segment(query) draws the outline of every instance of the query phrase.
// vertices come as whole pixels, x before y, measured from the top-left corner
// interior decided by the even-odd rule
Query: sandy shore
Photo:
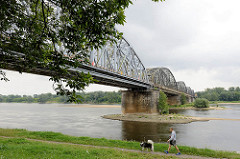
[[[218,103],[219,105],[223,104],[234,105],[239,105],[240,103]]]
[[[146,122],[148,122],[164,123],[177,124],[185,124],[197,121],[201,121],[218,120],[225,120],[240,121],[240,119],[232,119],[216,118],[198,117],[194,117],[181,115],[177,114],[162,115],[144,114],[124,114],[126,115],[120,114],[112,114],[110,115],[106,115],[102,116],[103,118],[115,120],[126,121]]]
[[[81,104],[77,105],[65,105],[61,107],[82,107],[85,108],[83,107],[90,108],[121,108],[121,105],[92,105],[88,104],[90,105],[86,104]]]
[[[229,108],[220,107],[216,107],[202,108],[188,107],[176,107],[172,108],[168,108],[171,110],[182,109],[195,110],[224,110]]]
[[[79,107],[94,108],[121,108],[121,105],[100,105],[94,104],[96,105],[88,104],[79,104],[73,105],[69,104],[71,105],[62,105],[59,107]],[[228,108],[220,107],[216,107],[202,108],[186,107],[176,107],[172,108],[169,109],[185,109],[200,110],[223,110]]]
[[[162,115],[144,114],[124,114],[126,115],[120,114],[112,114],[110,115],[106,115],[102,116],[103,118],[115,120],[126,121],[130,121],[145,122],[149,122],[166,123],[171,123],[184,124],[189,123],[195,121],[197,121],[197,119],[193,119],[193,118],[181,115],[176,114],[172,115]]]
[[[206,121],[213,120],[225,120],[236,121],[240,121],[240,119],[235,119],[221,118],[215,118],[201,117],[191,117],[191,118],[196,120],[199,121],[204,121],[208,120]]]

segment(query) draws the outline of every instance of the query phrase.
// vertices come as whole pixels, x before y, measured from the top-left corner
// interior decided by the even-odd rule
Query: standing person
[[[168,154],[169,150],[170,152],[171,146],[174,146],[177,150],[179,152],[175,155],[180,155],[181,154],[178,147],[177,148],[176,141],[176,132],[172,129],[174,128],[170,128],[171,136],[169,140],[166,142],[169,142],[169,146],[168,150],[163,151],[167,154]]]

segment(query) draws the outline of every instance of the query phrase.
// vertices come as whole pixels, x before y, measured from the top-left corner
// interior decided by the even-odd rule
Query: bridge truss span
[[[106,85],[120,87],[129,89],[134,90],[147,90],[155,87],[164,90],[170,94],[174,95],[184,93],[189,96],[194,97],[194,92],[191,88],[186,86],[184,82],[177,82],[174,76],[171,71],[167,68],[163,67],[157,68],[146,69],[138,56],[132,47],[125,38],[123,38],[118,40],[114,43],[109,42],[100,49],[96,50],[90,50],[86,53],[89,54],[89,63],[83,63],[76,67],[69,68],[70,71],[74,71],[86,73],[90,73],[97,81],[96,83]],[[22,53],[13,51],[5,52],[0,48],[0,57],[6,57],[11,59],[5,69],[16,70],[19,60],[17,59],[21,58],[24,62],[25,58],[25,53]],[[39,74],[43,75],[50,76],[55,73],[45,67],[41,67],[41,65],[27,71],[30,73]],[[72,57],[66,54],[66,49],[60,48],[63,52],[63,56],[68,56],[70,61]]]
[[[150,81],[151,82],[154,84],[160,85],[165,87],[173,89],[177,89],[177,83],[174,76],[173,75],[169,69],[164,67],[159,67],[161,68],[155,68],[147,69]]]
[[[173,90],[180,92],[185,93],[192,96],[196,96],[194,95],[194,91],[191,88],[186,86],[184,82],[181,81],[177,82],[174,76],[171,71],[168,68],[162,67],[158,68],[151,68],[147,69],[148,74],[150,83],[153,85],[159,86],[161,88],[168,90],[168,92],[172,92],[170,91]],[[170,89],[172,90],[169,90]]]
[[[136,79],[134,80],[140,81],[147,84],[149,83],[146,69],[132,47],[131,46],[127,41],[127,40],[123,38],[119,40],[118,39],[116,44],[108,42],[102,49],[96,50],[92,50],[90,53],[90,61],[91,67],[95,67],[97,68],[106,70],[126,77]]]

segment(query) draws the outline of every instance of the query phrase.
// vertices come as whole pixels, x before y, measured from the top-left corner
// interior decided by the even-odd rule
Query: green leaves
[[[183,92],[180,97],[181,106],[182,105],[183,105],[187,103],[187,101],[186,96]]]
[[[194,102],[194,107],[199,108],[208,108],[209,106],[209,101],[207,99],[203,98],[197,98]]]
[[[169,107],[167,103],[167,98],[166,94],[162,91],[160,91],[159,94],[159,102],[158,106],[160,114],[168,114],[169,112]]]
[[[55,90],[59,94],[68,96],[70,101],[76,102],[80,102],[80,97],[76,95],[76,91],[80,91],[94,81],[90,74],[86,75],[80,72],[76,73],[69,70],[69,68],[78,68],[82,63],[87,64],[89,60],[88,54],[89,50],[101,48],[107,41],[114,42],[123,35],[115,29],[115,25],[123,25],[125,22],[125,17],[124,10],[133,2],[130,0],[106,0],[102,1],[92,0],[76,0],[72,1],[66,0],[12,0],[10,1],[1,1],[0,10],[0,59],[0,68],[16,70],[20,72],[31,72],[31,70],[39,68],[51,71],[51,80],[58,84]],[[16,56],[12,53],[20,53],[22,56]],[[4,75],[2,80],[6,80]]]

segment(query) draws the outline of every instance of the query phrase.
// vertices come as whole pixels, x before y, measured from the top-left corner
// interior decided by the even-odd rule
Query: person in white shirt
[[[168,150],[165,150],[165,153],[168,154],[171,148],[171,146],[174,146],[177,150],[179,152],[175,155],[180,155],[181,154],[178,147],[177,148],[176,141],[176,132],[172,129],[174,128],[170,128],[171,136],[169,140],[166,142],[169,142],[169,146]]]

